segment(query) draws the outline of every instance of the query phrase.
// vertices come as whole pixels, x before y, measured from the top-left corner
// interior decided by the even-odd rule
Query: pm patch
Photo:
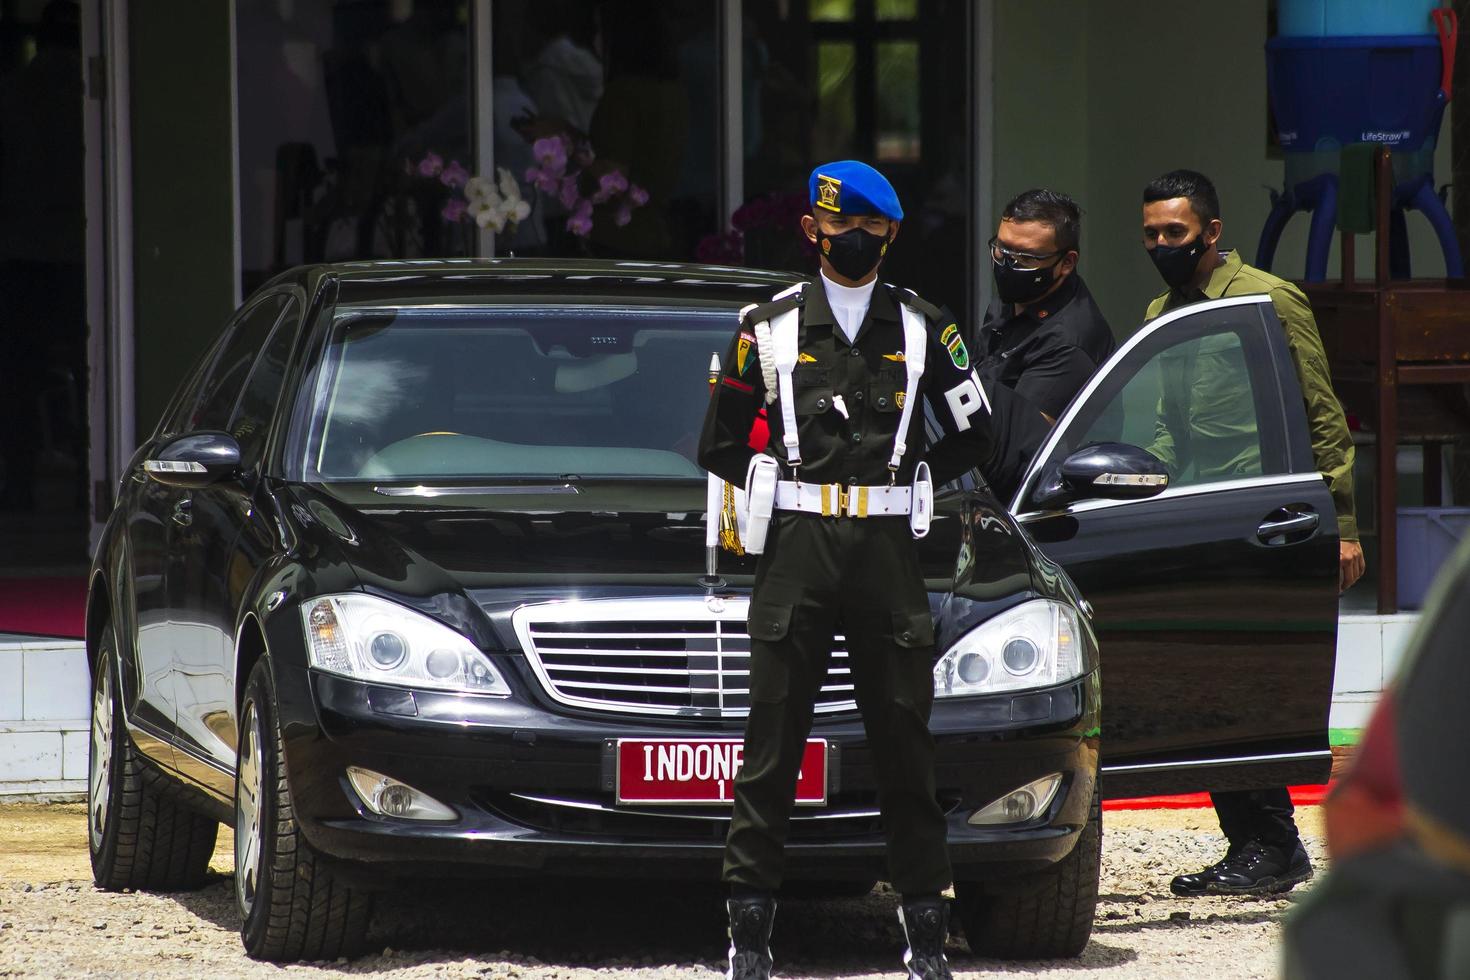
[[[750,365],[750,353],[752,346],[753,338],[748,338],[743,333],[737,341],[736,358],[737,375],[744,376]]]

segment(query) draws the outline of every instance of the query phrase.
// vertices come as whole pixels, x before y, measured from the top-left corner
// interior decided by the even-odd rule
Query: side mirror
[[[1146,450],[1130,445],[1115,443],[1098,443],[1079,449],[1060,463],[1039,482],[1032,498],[1033,504],[1045,508],[1055,508],[1079,499],[1140,499],[1157,495],[1169,486],[1169,476],[1164,463]]]
[[[157,447],[143,463],[144,470],[150,478],[162,484],[185,489],[201,488],[239,476],[242,452],[234,436],[221,432],[196,432],[174,438]]]

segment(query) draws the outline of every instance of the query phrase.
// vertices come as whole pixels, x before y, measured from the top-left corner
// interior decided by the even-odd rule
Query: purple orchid
[[[436,177],[443,171],[444,161],[442,157],[431,151],[417,164],[417,170],[420,176],[428,178]]]
[[[617,227],[622,227],[627,225],[631,220],[632,214],[632,210],[631,206],[625,203],[616,212],[614,216],[614,222]]]
[[[583,199],[576,202],[576,204],[567,220],[566,227],[569,232],[576,236],[584,238],[588,236],[592,229],[592,210],[593,206],[590,200]]]
[[[467,170],[456,160],[449,163],[438,176],[441,182],[448,187],[455,189],[464,187],[470,176]]]
[[[544,137],[535,141],[532,147],[533,156],[536,161],[543,169],[554,172],[560,175],[565,172],[568,158],[568,144],[561,135]]]
[[[591,198],[594,204],[604,203],[616,195],[629,190],[629,183],[625,175],[620,170],[612,170],[600,176],[598,189]]]
[[[578,182],[576,176],[567,176],[562,179],[558,191],[558,199],[563,207],[570,211],[574,210],[579,202]]]
[[[455,196],[450,198],[441,209],[441,216],[447,222],[454,223],[460,221],[466,211],[467,203],[463,198]]]
[[[649,197],[649,193],[643,188],[636,184],[630,184],[627,193],[628,200],[632,207],[640,207],[648,203]]]

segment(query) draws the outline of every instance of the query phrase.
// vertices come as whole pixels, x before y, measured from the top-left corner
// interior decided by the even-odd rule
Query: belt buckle
[[[869,488],[865,486],[846,487],[840,484],[822,484],[820,490],[821,513],[823,517],[836,517],[847,516],[857,518],[867,518],[869,509]]]

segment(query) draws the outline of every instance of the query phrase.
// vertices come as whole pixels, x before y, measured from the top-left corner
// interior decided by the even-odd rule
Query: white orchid
[[[480,176],[469,177],[463,184],[463,204],[456,209],[452,218],[446,209],[445,215],[447,220],[459,220],[461,216],[468,216],[481,228],[500,233],[515,230],[516,225],[528,217],[532,209],[530,203],[524,199],[518,182],[508,168],[498,167],[495,180]]]

